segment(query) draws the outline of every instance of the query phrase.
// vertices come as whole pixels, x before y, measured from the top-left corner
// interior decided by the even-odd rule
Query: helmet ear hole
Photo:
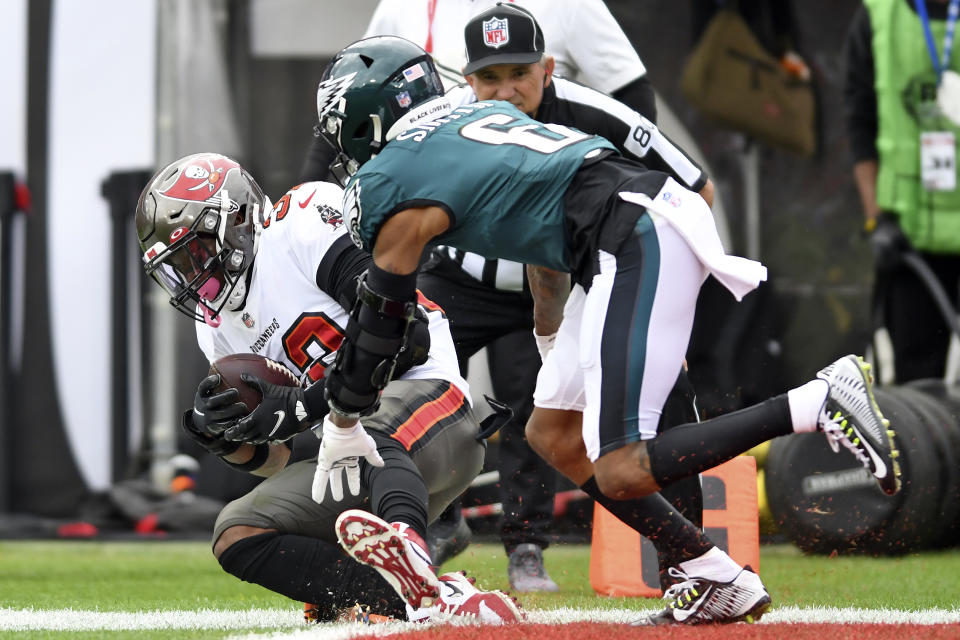
[[[353,140],[361,141],[365,140],[369,137],[370,125],[370,121],[365,119],[354,131],[352,137]]]

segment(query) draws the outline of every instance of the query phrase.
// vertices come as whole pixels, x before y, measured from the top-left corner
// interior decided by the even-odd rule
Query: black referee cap
[[[529,11],[514,4],[499,2],[496,6],[472,18],[464,28],[467,63],[464,69],[464,74],[469,74],[485,67],[497,64],[528,64],[539,61],[543,55],[545,46],[542,31],[536,20]]]

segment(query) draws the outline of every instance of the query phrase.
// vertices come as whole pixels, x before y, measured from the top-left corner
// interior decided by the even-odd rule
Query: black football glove
[[[219,374],[212,374],[201,381],[197,388],[191,420],[193,428],[198,432],[210,436],[220,435],[226,429],[232,426],[241,418],[249,413],[247,406],[239,401],[239,393],[237,389],[231,388],[215,394],[216,388],[220,385],[221,379]]]
[[[199,430],[194,423],[193,419],[196,415],[193,409],[188,409],[182,415],[181,426],[184,431],[191,439],[208,452],[219,457],[221,457],[231,454],[239,448],[240,443],[230,442],[224,439],[223,434],[211,435],[207,435]]]
[[[912,249],[910,243],[902,231],[895,215],[887,213],[882,213],[878,216],[876,226],[869,236],[869,240],[874,257],[875,265],[878,271],[882,272],[889,271],[901,265],[903,261],[903,255]]]
[[[260,392],[263,398],[259,406],[235,425],[225,431],[224,436],[227,440],[255,444],[282,442],[309,428],[313,422],[322,418],[325,411],[316,416],[311,412],[303,388],[296,386],[288,386],[272,384],[250,374],[241,374],[241,381]],[[320,394],[322,398],[322,380],[316,384],[321,384]]]

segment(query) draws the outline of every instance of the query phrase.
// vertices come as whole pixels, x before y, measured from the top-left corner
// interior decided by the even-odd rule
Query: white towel
[[[622,200],[646,207],[652,215],[661,215],[681,235],[707,270],[731,292],[738,301],[746,294],[758,287],[759,283],[767,279],[767,269],[762,263],[738,256],[727,255],[720,240],[712,212],[704,200],[669,177],[660,192],[652,200],[647,194],[623,191],[618,194]]]

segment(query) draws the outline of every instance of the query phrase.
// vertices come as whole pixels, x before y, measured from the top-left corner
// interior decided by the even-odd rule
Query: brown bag
[[[719,123],[743,132],[765,143],[807,156],[812,155],[816,148],[815,103],[812,84],[784,70],[778,60],[764,49],[742,17],[735,10],[719,9],[685,64],[681,81],[682,92],[691,104]]]

